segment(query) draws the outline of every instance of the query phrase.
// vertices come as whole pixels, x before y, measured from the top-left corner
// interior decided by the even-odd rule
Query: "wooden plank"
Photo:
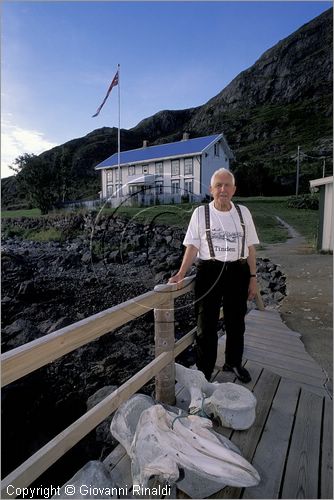
[[[154,338],[155,348],[155,356],[157,357],[164,352],[169,352],[173,357],[173,362],[168,365],[155,376],[155,397],[157,400],[167,404],[174,405],[175,403],[175,374],[174,351],[175,342],[174,321],[174,300],[170,299],[168,302],[164,302],[162,309],[154,308],[154,330],[155,334]]]
[[[323,386],[311,386],[311,385],[300,382],[298,382],[298,384],[300,387],[301,388],[318,395],[327,399],[329,398],[330,400],[329,394],[325,387]]]
[[[256,413],[256,418],[252,427],[245,431],[235,431],[233,435],[233,441],[240,449],[244,457],[248,460],[252,460],[253,455],[257,445],[259,436],[262,432],[262,429],[266,420],[275,394],[280,380],[279,376],[266,370],[263,370],[260,377],[257,381],[254,388],[254,394],[257,400]]]
[[[274,339],[264,339],[259,337],[255,337],[246,335],[245,338],[245,345],[247,346],[260,348],[264,350],[271,350],[274,352],[289,352],[291,356],[301,357],[301,359],[306,359],[311,360],[315,362],[314,360],[307,352],[303,347],[303,345],[292,344],[288,343],[282,343],[281,341]]]
[[[292,330],[287,327],[281,322],[280,323],[276,322],[269,321],[264,318],[263,320],[255,320],[250,318],[245,320],[246,327],[256,329],[260,329],[260,330],[265,328],[274,332],[280,333],[291,336],[295,338],[300,338],[301,334]]]
[[[245,335],[249,335],[258,336],[267,339],[279,340],[282,341],[297,345],[301,342],[301,338],[291,335],[290,332],[285,332],[280,329],[274,329],[267,325],[258,328],[253,325],[246,325]]]
[[[253,347],[267,351],[275,353],[287,353],[287,347],[283,346],[281,342],[265,341],[261,339],[257,339],[249,338],[246,335],[245,340],[245,346]],[[314,359],[306,352],[306,350],[301,347],[292,345],[288,347],[288,352],[290,356],[300,359],[304,359],[315,363]]]
[[[114,484],[119,490],[119,494],[118,498],[132,498],[132,493],[131,495],[132,486],[131,461],[129,457],[126,453],[111,471],[111,478]]]
[[[253,459],[252,464],[258,472],[261,478],[261,481],[258,486],[246,488],[241,498],[279,498],[280,487],[284,469],[285,460],[288,448],[300,389],[295,383],[281,379],[279,386],[272,405],[268,419]]]
[[[284,356],[281,354],[270,353],[254,348],[249,347],[245,347],[244,355],[247,359],[251,359],[260,363],[265,363],[271,365],[271,366],[289,370],[289,371],[298,373],[308,375],[318,380],[320,382],[325,380],[325,376],[323,371],[314,361],[314,365],[309,363],[311,362],[302,360],[300,361],[294,358],[289,357],[289,355]]]
[[[320,446],[323,398],[303,390],[302,389],[297,412],[294,431],[292,437],[286,468],[281,498],[307,498],[305,499],[319,498],[318,493],[319,469]]]
[[[258,336],[265,339],[276,339],[298,345],[300,341],[300,338],[293,336],[288,332],[284,332],[277,330],[275,331],[271,328],[267,326],[265,327],[257,328],[252,325],[248,325],[250,326],[246,326],[246,332],[245,330],[246,336],[250,334],[254,336]]]
[[[257,398],[256,417],[254,424],[250,429],[243,431],[234,431],[231,438],[232,442],[238,446],[244,458],[251,462],[257,446],[270,410],[272,402],[276,392],[280,379],[277,375],[266,370],[263,370],[254,388],[254,394]],[[242,488],[226,487],[220,492],[220,496],[215,498],[239,498],[242,493]]]
[[[257,290],[255,298],[255,300],[257,307],[260,311],[264,311],[265,309],[265,308],[261,294],[259,288],[259,286],[257,286]]]
[[[248,318],[257,319],[257,320],[265,318],[272,321],[282,322],[282,318],[279,312],[275,309],[265,309],[265,311],[261,311],[254,309],[252,309],[247,316]],[[285,323],[282,324],[285,325]]]
[[[280,322],[282,321],[280,313],[277,310],[273,309],[266,309],[265,311],[261,311],[254,309],[252,309],[247,316],[248,318],[252,318],[254,320],[260,321],[264,319],[268,321],[276,322]]]
[[[160,294],[153,292],[148,292],[144,294],[115,306],[68,326],[4,353],[1,357],[2,375],[1,385],[4,386],[58,358],[116,328],[146,313],[153,308],[162,304],[166,297],[164,294]]]
[[[299,383],[308,385],[317,388],[324,388],[322,381],[313,377],[308,376],[297,372],[293,372],[287,369],[277,367],[263,361],[259,363],[253,360],[252,361],[258,364],[263,367],[269,369],[278,375],[285,378],[293,380]]]
[[[301,346],[297,345],[284,344],[279,341],[275,342],[269,339],[265,341],[260,337],[254,340],[254,338],[249,338],[247,334],[245,337],[245,348],[244,353],[247,358],[247,352],[252,353],[257,353],[258,355],[269,356],[280,356],[288,362],[292,362],[298,366],[303,364],[311,370],[314,369],[322,373],[322,369],[306,351]],[[218,351],[216,364],[219,368],[223,366],[225,358],[225,343],[218,343]]]
[[[245,334],[245,339],[250,338],[258,339],[264,342],[268,342],[272,341],[273,342],[280,343],[287,346],[293,346],[303,349],[300,345],[300,340],[295,338],[281,335],[274,335],[268,330],[264,332],[254,331],[250,331],[246,329]]]
[[[187,277],[177,283],[168,283],[156,285],[154,288],[155,293],[168,296],[168,300],[172,300],[193,290],[194,288],[195,280],[194,282],[195,275]]]
[[[282,320],[281,316],[278,314],[273,316],[269,310],[267,310],[262,313],[258,313],[254,314],[252,310],[246,317],[246,321],[251,321],[254,323],[261,324],[265,323],[270,324],[274,326],[276,325],[282,328],[288,329],[288,330],[293,332],[297,335],[300,335],[300,333],[290,329]]]
[[[269,318],[280,318],[280,315],[278,311],[274,309],[267,309],[263,312],[256,309],[252,309],[249,314],[249,316],[260,317],[266,316]]]
[[[2,498],[8,498],[6,495],[6,489],[9,484],[22,488],[29,485],[87,434],[116,410],[120,404],[128,399],[152,378],[163,368],[172,361],[172,353],[163,353],[157,358],[156,358],[122,385],[49,442],[5,478],[2,481]]]
[[[285,357],[289,362],[294,362],[303,364],[312,368],[316,368],[322,372],[322,367],[310,356],[307,353],[297,349],[293,350],[288,347],[284,347],[278,348],[277,346],[267,345],[256,342],[249,342],[245,341],[245,349],[254,350],[265,353],[270,354],[268,355]]]
[[[110,472],[124,456],[126,452],[125,448],[120,444],[119,443],[103,461],[104,465],[110,469]]]
[[[129,457],[124,447],[120,443],[112,451],[103,461],[104,465],[109,469],[112,481],[115,486],[119,489],[118,494],[118,498],[132,498],[130,491],[132,484],[131,466],[131,462]]]
[[[244,365],[247,370],[249,371],[252,378],[251,382],[247,384],[241,384],[236,378],[236,382],[242,385],[245,385],[249,390],[253,391],[255,386],[259,379],[263,371],[263,368],[249,360],[247,360]]]
[[[196,331],[197,328],[195,327],[175,343],[174,350],[174,356],[176,357],[188,347],[194,343]]]
[[[323,422],[322,443],[321,468],[320,498],[327,499],[333,499],[333,401],[328,398],[325,399]]]
[[[263,329],[264,326],[269,329],[281,331],[283,333],[288,334],[296,338],[301,338],[301,333],[290,329],[288,326],[283,323],[281,319],[276,321],[272,321],[264,316],[260,318],[255,318],[247,315],[245,319],[246,325],[255,328],[259,329]]]

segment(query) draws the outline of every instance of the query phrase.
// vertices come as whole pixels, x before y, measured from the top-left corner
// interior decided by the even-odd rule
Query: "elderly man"
[[[210,188],[213,199],[207,206],[197,207],[194,211],[183,243],[186,249],[179,272],[169,279],[169,283],[176,283],[184,279],[186,273],[197,257],[197,273],[195,283],[195,312],[197,320],[196,351],[196,365],[209,381],[216,363],[218,340],[217,329],[222,299],[226,332],[225,363],[222,370],[233,372],[244,384],[251,380],[250,374],[242,365],[245,324],[244,320],[247,310],[247,299],[254,299],[257,290],[256,271],[256,255],[254,245],[259,243],[255,227],[249,210],[243,206],[236,205],[231,201],[236,189],[234,176],[230,171],[223,168],[213,173]]]

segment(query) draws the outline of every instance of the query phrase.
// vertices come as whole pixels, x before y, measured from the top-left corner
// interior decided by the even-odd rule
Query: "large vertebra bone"
[[[200,371],[186,368],[179,364],[175,364],[175,377],[177,381],[187,388],[190,394],[190,398],[189,413],[194,414],[202,412],[207,415],[213,415],[219,419],[222,426],[239,430],[247,429],[254,423],[255,419],[256,398],[248,389],[240,385],[229,383],[210,383],[205,379],[204,374]]]
[[[160,404],[155,405],[151,398],[140,395],[136,395],[122,405],[116,412],[110,427],[112,435],[120,441],[125,448],[132,461],[132,471],[133,485],[147,486],[150,477],[157,476],[162,482],[166,482],[172,486],[176,481],[178,487],[193,498],[204,498],[228,485],[240,487],[244,487],[257,485],[260,479],[256,470],[241,456],[237,447],[227,439],[214,431],[210,420],[193,415],[189,416],[176,414],[163,408]],[[135,431],[134,426],[136,419],[139,419]],[[184,475],[179,478],[181,469]]]

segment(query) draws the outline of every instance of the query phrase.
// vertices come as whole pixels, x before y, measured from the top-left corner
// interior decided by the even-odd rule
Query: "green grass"
[[[286,205],[290,197],[255,197],[253,198],[236,198],[235,200],[248,207],[252,214],[258,231],[261,243],[268,244],[287,240],[288,234],[287,230],[280,225],[276,218],[278,216],[290,225],[303,236],[304,236],[309,244],[314,247],[315,245],[318,228],[318,221],[319,215],[317,210],[290,208]]]
[[[283,242],[288,238],[288,231],[282,227],[276,217],[280,217],[304,236],[310,245],[315,246],[318,223],[318,211],[314,210],[290,208],[286,205],[290,197],[254,197],[244,198],[236,197],[234,201],[247,206],[252,213],[259,237],[262,246],[274,243]],[[116,210],[110,208],[106,208],[101,211],[101,215],[114,214],[116,218],[120,216],[127,219],[146,224],[164,224],[171,227],[187,227],[189,221],[193,210],[196,205],[190,204],[173,204],[167,205],[150,206],[140,208],[132,207],[122,207]],[[41,212],[37,209],[2,212],[2,217],[39,217]],[[46,234],[28,235],[24,237],[39,239],[39,241],[48,241],[51,239],[59,239],[59,234],[50,232],[46,232]]]
[[[26,210],[22,210],[2,211],[1,213],[1,217],[3,218],[7,218],[28,217],[37,217],[41,216],[41,212],[39,209],[35,208],[34,209]]]
[[[119,216],[145,224],[164,224],[173,227],[186,227],[189,221],[195,205],[190,204],[178,204],[150,206],[138,208],[134,207],[122,207],[118,210],[105,208],[100,214],[114,214],[116,218]]]

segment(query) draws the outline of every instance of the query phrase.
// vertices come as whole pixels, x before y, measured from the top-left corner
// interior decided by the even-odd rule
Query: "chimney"
[[[143,146],[141,147],[145,148],[148,147],[148,140],[143,140]]]
[[[183,134],[182,140],[184,141],[189,140],[189,133],[185,132]]]

